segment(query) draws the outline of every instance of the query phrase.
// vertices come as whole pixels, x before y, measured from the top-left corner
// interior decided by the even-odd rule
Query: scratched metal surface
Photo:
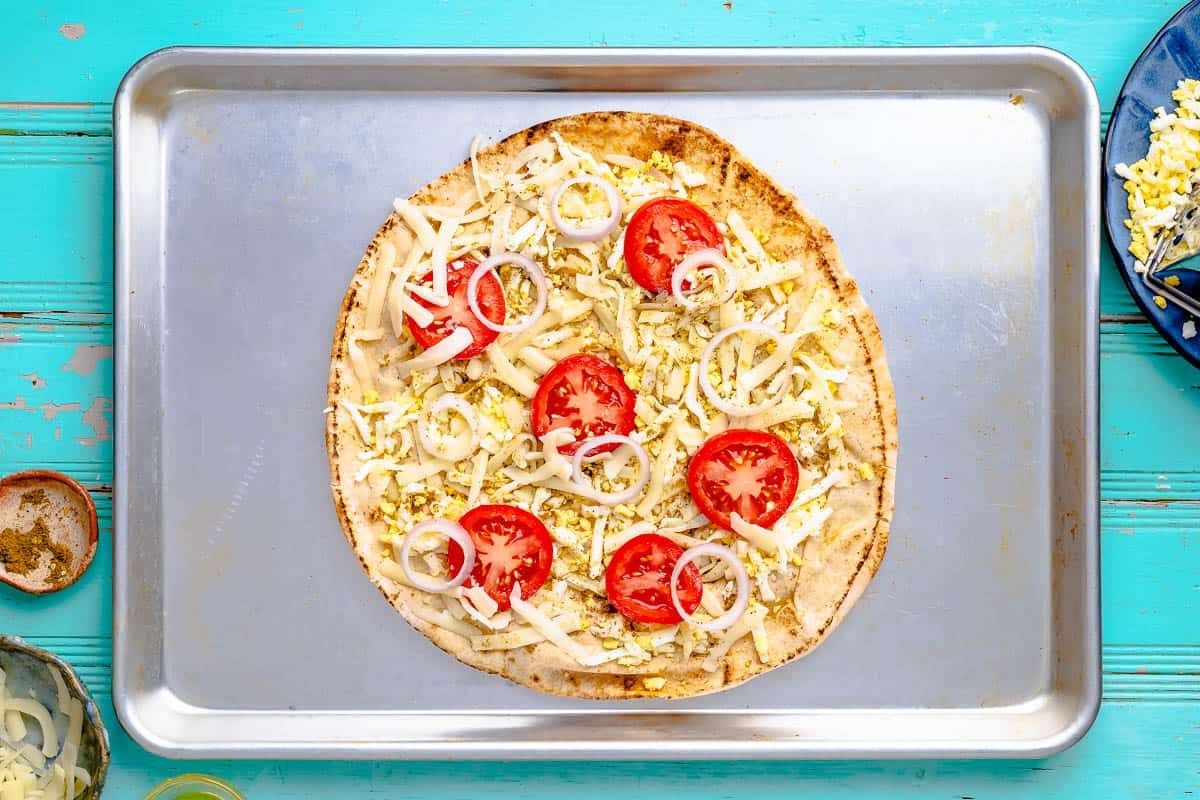
[[[555,757],[752,757],[926,754],[1043,755],[1078,739],[1092,719],[1099,694],[1095,535],[1095,348],[1096,108],[1090,85],[1073,63],[1048,50],[609,50],[584,52],[169,50],[148,58],[127,80],[117,104],[117,399],[115,692],[131,735],[167,755]],[[321,425],[330,331],[360,249],[391,202],[461,162],[465,143],[434,129],[396,138],[406,119],[440,117],[448,128],[499,136],[574,111],[613,107],[663,111],[719,130],[827,223],[880,322],[896,387],[901,457],[888,558],[851,616],[815,654],[727,692],[668,703],[641,700],[613,708],[536,693],[458,665],[400,621],[359,573],[329,502]],[[379,663],[377,682],[346,681],[344,655],[369,646]],[[961,255],[978,241],[988,257],[966,263]],[[239,658],[225,659],[218,644],[239,641]],[[1058,458],[1059,442],[1070,442],[1076,457]]]
[[[805,792],[831,798],[960,797],[1076,798],[1087,797],[1186,798],[1200,791],[1200,478],[1194,454],[1200,449],[1200,374],[1177,357],[1141,319],[1103,250],[1101,347],[1104,702],[1097,724],[1079,746],[1042,762],[900,762],[564,765],[543,763],[231,762],[172,762],[147,755],[124,735],[111,712],[111,359],[111,331],[111,107],[117,80],[140,55],[167,44],[472,45],[657,45],[1043,44],[1064,50],[1081,63],[1096,82],[1104,110],[1111,107],[1128,65],[1179,4],[1171,0],[1023,0],[953,4],[928,0],[867,0],[861,3],[733,1],[652,6],[636,0],[613,0],[601,14],[589,5],[538,0],[523,5],[417,1],[405,15],[383,0],[255,5],[223,0],[168,0],[132,14],[119,3],[55,0],[0,9],[0,37],[9,67],[0,72],[0,227],[0,467],[7,471],[38,465],[66,470],[90,486],[100,508],[102,536],[96,563],[78,584],[60,595],[35,599],[0,590],[0,629],[25,636],[70,658],[105,707],[115,746],[110,795],[135,798],[165,776],[200,769],[227,776],[257,799],[280,800],[349,796],[474,798],[518,792],[531,798],[608,798],[625,789],[655,799],[687,792],[716,797],[789,798]]]

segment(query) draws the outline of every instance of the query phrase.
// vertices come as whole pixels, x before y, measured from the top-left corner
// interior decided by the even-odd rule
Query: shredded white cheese
[[[604,540],[604,534],[608,519],[608,514],[599,514],[595,519],[593,531],[589,565],[589,575],[593,578],[599,577],[603,570]]]
[[[58,693],[56,705],[61,723],[56,720],[53,712],[32,696],[16,696],[4,670],[0,670],[0,800],[73,800],[91,784],[91,775],[77,764],[84,712],[81,701],[70,696],[63,679],[56,668],[47,664]],[[38,723],[36,729],[40,737],[40,748],[27,741],[31,731],[25,719]]]
[[[436,239],[436,235],[432,227],[420,209],[403,198],[396,198],[393,205],[396,211],[408,227],[416,236],[422,248],[426,251],[432,251]]]
[[[569,637],[568,632],[557,624],[536,606],[523,600],[520,596],[520,585],[515,583],[513,592],[510,599],[512,610],[534,628],[547,640],[561,649],[581,664],[588,655],[584,648]]]
[[[361,348],[360,343],[380,340],[383,335],[383,328],[374,328],[353,333],[347,338],[350,362],[359,386],[366,390],[371,390],[374,386],[374,372],[368,362]]]
[[[857,467],[842,453],[840,412],[850,403],[837,394],[849,375],[834,353],[824,351],[825,332],[839,321],[835,298],[825,286],[814,289],[809,265],[773,259],[736,209],[718,223],[724,250],[739,276],[737,293],[718,307],[685,316],[668,296],[652,297],[630,281],[623,266],[624,227],[597,242],[565,241],[550,218],[549,197],[564,180],[583,174],[617,186],[627,222],[646,201],[706,185],[712,177],[657,152],[646,161],[622,154],[593,155],[555,134],[527,146],[509,165],[482,170],[477,136],[469,149],[471,185],[454,203],[420,207],[400,198],[393,204],[402,224],[376,251],[364,285],[367,326],[348,340],[348,356],[364,402],[339,401],[337,411],[350,420],[364,444],[354,476],[381,497],[379,541],[395,543],[411,526],[431,516],[455,516],[484,502],[515,503],[544,519],[555,543],[554,579],[529,602],[516,595],[505,613],[483,589],[469,586],[409,607],[416,617],[444,632],[468,638],[475,650],[507,650],[547,642],[585,666],[614,662],[634,668],[659,654],[707,653],[706,666],[723,657],[738,639],[751,634],[760,660],[768,660],[764,602],[777,602],[769,576],[795,562],[794,550],[804,546],[806,558],[832,513],[823,498]],[[689,456],[708,438],[729,428],[732,422],[700,388],[699,356],[714,336],[748,320],[776,332],[739,337],[716,349],[709,378],[727,394],[767,397],[760,412],[732,420],[739,427],[781,430],[803,460],[827,458],[826,476],[799,493],[782,521],[770,529],[733,516],[735,535],[714,528],[691,500],[684,477]],[[749,611],[719,638],[685,625],[641,634],[604,607],[607,556],[639,534],[656,531],[686,548],[713,541],[734,546],[755,579]],[[651,456],[650,478],[641,494],[612,507],[595,507],[597,488],[575,484],[570,461],[557,450],[574,436],[568,428],[533,438],[529,407],[541,377],[563,358],[579,352],[596,353],[618,365],[637,394],[635,439]],[[455,360],[474,340],[464,327],[421,352],[406,326],[429,327],[435,316],[424,304],[448,305],[447,269],[456,259],[481,259],[517,251],[544,264],[550,283],[550,306],[528,330],[498,336],[478,358]],[[564,193],[557,209],[574,220],[606,216],[608,200],[599,189]],[[704,568],[703,614],[722,615],[731,575],[717,564]],[[434,404],[448,392],[472,404],[478,420],[444,425]],[[619,451],[591,475],[598,488],[621,484],[630,459]],[[511,314],[533,297],[527,278],[501,277]],[[386,590],[409,585],[398,562],[383,556],[374,573]],[[605,640],[605,650],[592,652],[571,635],[585,629]],[[444,569],[444,552],[421,554],[432,570]],[[74,770],[60,770],[64,785],[74,779]],[[415,279],[432,274],[433,286]]]
[[[824,495],[844,478],[844,474],[839,471],[834,471],[815,483],[807,489],[798,493],[796,497],[793,501],[793,507],[802,506]]]
[[[731,526],[735,532],[753,546],[771,556],[776,556],[782,561],[787,561],[787,548],[781,536],[768,529],[745,520],[735,511],[730,516]]]
[[[539,643],[547,638],[538,627],[531,626],[523,626],[516,628],[511,628],[503,633],[489,634],[473,634],[469,637],[473,649],[478,651],[499,650],[511,650]],[[581,629],[581,618],[576,614],[561,614],[549,619],[550,626],[564,634],[575,633]]]
[[[365,315],[364,328],[369,330],[379,328],[387,294],[388,284],[392,274],[396,258],[396,248],[390,241],[384,240],[379,245],[373,261],[370,273],[370,281]]]
[[[767,607],[759,605],[754,605],[732,626],[722,633],[717,643],[711,648],[702,666],[706,671],[715,672],[720,668],[721,661],[737,641],[750,634],[753,628],[762,623],[766,616]]]
[[[465,637],[470,637],[478,634],[478,629],[467,623],[457,620],[445,610],[435,610],[418,603],[410,605],[409,610],[416,617],[430,624]]]
[[[451,360],[469,347],[474,341],[472,334],[467,328],[458,327],[443,339],[413,358],[401,363],[397,367],[398,376],[402,378],[414,372],[431,369]]]
[[[502,347],[494,343],[486,348],[485,353],[492,367],[497,378],[526,397],[531,397],[536,393],[537,385],[532,378],[513,365],[506,355]]]

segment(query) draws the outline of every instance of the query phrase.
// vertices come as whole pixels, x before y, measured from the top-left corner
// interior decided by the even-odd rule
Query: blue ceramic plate
[[[1127,250],[1131,237],[1123,222],[1127,216],[1127,196],[1122,180],[1112,169],[1117,162],[1131,164],[1145,156],[1149,145],[1149,122],[1154,118],[1154,107],[1174,108],[1171,94],[1180,78],[1200,78],[1200,0],[1193,0],[1167,23],[1133,65],[1119,96],[1111,118],[1104,149],[1104,212],[1109,241],[1122,275],[1136,302],[1159,332],[1178,352],[1200,368],[1200,336],[1186,341],[1182,336],[1182,325],[1191,315],[1170,302],[1163,311],[1153,304],[1154,293],[1133,270],[1134,258]],[[1189,260],[1193,269],[1162,270],[1159,275],[1177,274],[1181,279],[1180,289],[1200,298],[1200,258]]]

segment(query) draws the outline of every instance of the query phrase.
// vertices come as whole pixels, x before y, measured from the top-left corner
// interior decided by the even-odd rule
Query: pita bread
[[[750,635],[739,638],[712,670],[704,668],[705,654],[662,654],[635,665],[612,663],[587,668],[547,641],[516,649],[476,651],[467,637],[428,621],[441,602],[434,596],[392,580],[380,566],[392,548],[379,540],[384,524],[378,495],[367,480],[357,481],[364,445],[355,420],[343,401],[359,402],[363,388],[355,370],[355,348],[370,369],[400,344],[384,320],[382,333],[365,329],[374,271],[390,250],[406,253],[414,237],[398,214],[391,214],[368,247],[344,298],[333,340],[326,433],[334,502],[346,537],[373,583],[412,626],[461,662],[544,692],[582,698],[684,697],[725,689],[810,652],[835,629],[861,594],[883,560],[892,512],[897,446],[897,423],[894,396],[879,330],[853,279],[848,275],[829,231],[793,197],[713,132],[691,122],[659,115],[616,111],[579,114],[532,126],[478,152],[478,168],[485,173],[504,173],[520,152],[553,134],[594,155],[622,154],[646,161],[656,150],[708,177],[707,184],[692,188],[688,195],[719,221],[736,209],[750,228],[767,233],[765,247],[774,261],[803,264],[804,273],[793,290],[811,293],[823,288],[834,298],[839,320],[815,336],[847,374],[837,391],[843,431],[841,459],[864,468],[829,492],[825,502],[832,513],[819,534],[798,546],[796,562],[784,565],[769,579],[782,601],[772,606],[764,624],[769,656],[761,658]],[[470,159],[409,197],[414,206],[451,207],[476,186]],[[586,630],[573,636],[586,646],[599,647],[599,637]],[[646,676],[665,678],[660,689],[645,681]],[[549,591],[553,578],[532,601]]]

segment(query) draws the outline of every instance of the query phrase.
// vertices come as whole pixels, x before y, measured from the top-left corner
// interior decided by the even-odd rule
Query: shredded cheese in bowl
[[[0,668],[0,800],[74,800],[92,783],[92,776],[78,762],[83,724],[84,710],[80,699],[71,696],[62,677],[53,666],[45,664],[58,691],[57,707],[49,708],[31,696],[22,696],[12,691],[6,672]]]

